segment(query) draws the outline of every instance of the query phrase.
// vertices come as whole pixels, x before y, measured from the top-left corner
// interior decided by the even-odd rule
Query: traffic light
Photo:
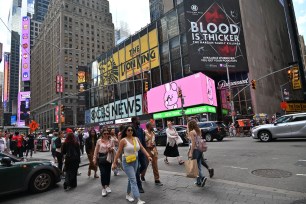
[[[61,105],[61,114],[64,115],[65,108],[64,105]]]
[[[178,97],[181,98],[182,96],[182,91],[180,87],[178,90]]]
[[[147,81],[145,81],[144,84],[144,92],[147,92],[149,89],[149,85]]]
[[[230,94],[228,94],[226,98],[227,102],[230,102]]]
[[[300,79],[299,74],[299,70],[298,69],[294,69],[292,72],[292,80],[295,81],[299,81],[299,77]]]
[[[251,85],[253,90],[254,89],[255,91],[256,87],[256,80],[251,80]]]
[[[289,82],[292,78],[292,71],[290,70],[287,71],[288,78]]]

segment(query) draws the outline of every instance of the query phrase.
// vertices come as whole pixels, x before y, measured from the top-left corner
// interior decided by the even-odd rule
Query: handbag
[[[133,137],[134,150],[134,154],[127,156],[125,156],[126,162],[126,163],[130,163],[135,162],[137,158],[136,155],[136,142],[134,138]]]
[[[109,154],[99,153],[98,163],[101,164],[105,164],[107,161],[107,155]]]
[[[186,176],[192,178],[196,178],[198,175],[198,169],[197,160],[195,159],[191,160],[186,160],[184,164],[185,164],[186,174]]]
[[[183,143],[183,141],[179,135],[178,138],[174,139],[176,140],[176,144],[178,145]]]

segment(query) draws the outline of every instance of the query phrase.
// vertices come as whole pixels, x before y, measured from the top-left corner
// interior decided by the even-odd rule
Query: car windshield
[[[11,154],[7,153],[1,153],[0,155],[0,159],[2,159],[4,157],[8,157],[12,158],[17,161],[23,161],[21,159]]]
[[[293,117],[291,116],[283,116],[279,118],[276,120],[276,123],[284,123],[290,121],[290,119]]]

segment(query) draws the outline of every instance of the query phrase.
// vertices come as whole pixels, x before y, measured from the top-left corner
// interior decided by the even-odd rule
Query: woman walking
[[[63,131],[58,132],[60,133],[55,132],[54,135],[57,136],[57,139],[54,140],[54,144],[56,148],[55,150],[55,154],[57,159],[58,164],[58,168],[60,169],[62,176],[64,175],[63,172],[63,160],[62,149],[62,145],[65,141],[64,139],[64,135]]]
[[[138,151],[141,150],[147,157],[150,162],[152,159],[148,153],[144,148],[137,137],[136,136],[136,132],[134,128],[130,125],[126,127],[122,133],[122,138],[119,144],[119,147],[113,162],[112,169],[116,169],[117,167],[117,161],[119,157],[123,152],[122,161],[123,168],[125,172],[128,177],[128,182],[126,199],[131,202],[133,202],[135,198],[136,199],[138,200],[137,204],[144,204],[145,202],[140,199],[140,195],[139,190],[137,185],[136,174],[138,166]],[[134,198],[130,195],[131,191],[132,191]]]
[[[149,154],[152,159],[152,167],[154,176],[155,184],[160,186],[164,185],[160,182],[159,176],[158,165],[158,153],[155,142],[155,135],[153,131],[153,127],[151,123],[149,121],[146,125],[145,135],[146,145],[146,150]],[[146,170],[141,173],[141,177],[144,182],[145,178]]]
[[[114,151],[116,152],[118,149],[119,141],[116,135],[115,130],[116,129],[111,129],[110,134],[110,139],[114,146]],[[114,176],[118,176],[119,174],[119,168],[117,167],[114,171],[113,169],[114,175]]]
[[[176,144],[176,140],[180,137],[175,129],[172,125],[172,123],[173,122],[169,121],[167,123],[168,128],[166,129],[167,139],[167,143],[166,148],[164,152],[164,156],[166,157],[164,160],[165,163],[168,164],[169,164],[167,157],[177,157],[179,165],[185,164],[184,163],[184,161],[182,161],[181,157],[180,157],[178,149],[178,145]]]
[[[196,121],[193,120],[189,122],[188,123],[189,137],[191,140],[191,147],[188,157],[189,155],[189,158],[195,159],[197,160],[198,170],[199,173],[196,181],[196,185],[203,187],[205,185],[207,178],[203,175],[202,170],[202,166],[201,162],[203,157],[202,158],[202,153],[198,148],[201,138],[201,131],[198,126],[196,122]]]
[[[105,129],[101,132],[102,136],[98,141],[97,141],[95,149],[93,158],[93,162],[96,166],[97,162],[100,170],[102,189],[102,195],[103,197],[107,196],[107,194],[111,193],[111,190],[109,186],[110,185],[111,169],[112,161],[108,161],[109,154],[112,154],[114,150],[114,146],[112,141],[110,140],[110,136],[108,131],[109,130]]]
[[[85,148],[88,158],[89,162],[88,173],[89,178],[91,176],[91,172],[93,169],[94,173],[94,178],[99,178],[99,176],[97,174],[97,166],[93,161],[93,157],[94,153],[98,138],[96,131],[93,129],[91,129],[89,133],[89,137],[86,138],[85,143]]]
[[[73,133],[69,132],[63,145],[62,149],[62,153],[65,157],[65,169],[66,173],[64,185],[64,189],[67,190],[77,187],[77,174],[79,166],[80,160],[80,151],[78,142],[77,142]]]

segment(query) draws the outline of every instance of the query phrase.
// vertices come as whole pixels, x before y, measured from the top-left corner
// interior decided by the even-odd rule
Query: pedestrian
[[[156,185],[161,186],[163,185],[160,181],[159,173],[158,168],[158,153],[155,142],[155,134],[153,131],[153,127],[150,121],[146,125],[145,135],[146,143],[146,150],[149,154],[152,159],[152,166],[155,183]],[[141,175],[141,179],[144,181],[145,181],[145,177],[146,171],[143,171]]]
[[[196,181],[195,184],[202,187],[205,185],[207,178],[203,175],[202,170],[202,163],[201,165],[202,157],[202,152],[198,149],[201,138],[201,131],[198,126],[196,121],[192,120],[188,122],[188,128],[189,132],[188,136],[191,140],[191,146],[188,157],[197,160],[198,170],[198,176]]]
[[[68,132],[66,139],[62,147],[62,154],[64,155],[65,159],[65,169],[66,173],[64,185],[64,189],[67,190],[77,187],[77,174],[79,166],[80,160],[80,154],[79,145],[74,136],[73,132]]]
[[[169,164],[168,157],[177,157],[178,163],[180,165],[184,164],[184,162],[181,158],[179,154],[178,147],[177,143],[176,145],[176,140],[180,137],[179,135],[173,126],[171,121],[167,121],[167,127],[166,131],[167,139],[167,144],[164,153],[165,158],[164,161],[167,164]]]
[[[78,136],[80,143],[80,149],[82,156],[84,153],[84,136],[80,129],[78,131]]]
[[[110,141],[113,143],[114,147],[114,151],[115,153],[118,149],[119,141],[116,135],[115,130],[116,129],[110,129]],[[113,169],[114,175],[114,176],[118,176],[119,174],[119,167],[117,168],[114,170]]]
[[[54,135],[57,136],[57,140],[56,138],[54,142],[55,143],[56,151],[55,149],[55,154],[57,159],[58,165],[58,167],[60,171],[62,176],[63,176],[63,160],[62,149],[62,145],[65,141],[64,135],[63,131],[59,131],[61,132],[55,132]]]
[[[34,136],[31,134],[28,135],[26,150],[26,157],[28,157],[28,153],[30,152],[30,157],[32,158],[34,147]]]
[[[17,141],[15,140],[13,140],[13,134],[10,134],[9,139],[9,143],[10,149],[12,154],[17,157],[18,152],[17,151]]]
[[[140,193],[144,193],[144,190],[142,186],[140,175],[145,171],[148,165],[148,163],[146,159],[144,153],[143,155],[142,151],[139,151],[138,154],[138,170],[136,174],[137,184],[138,188]],[[144,132],[142,128],[140,128],[140,123],[138,117],[132,117],[132,123],[135,130],[135,134],[138,138],[144,148],[146,148],[146,145]],[[142,180],[142,181],[146,181],[144,180],[146,179]]]
[[[20,134],[19,136],[19,132],[17,131],[16,130],[14,137],[13,135],[12,140],[16,142],[16,149],[14,151],[16,157],[18,154],[19,158],[22,158],[23,156],[23,138]]]
[[[7,150],[7,145],[6,138],[4,137],[2,132],[0,132],[0,152],[6,152]]]
[[[139,154],[139,150],[141,150],[144,155],[146,155],[147,158],[150,162],[152,159],[148,153],[142,145],[140,141],[136,135],[136,131],[133,126],[129,125],[123,130],[122,134],[122,138],[120,141],[118,150],[115,156],[114,161],[112,165],[112,169],[118,168],[117,167],[117,161],[120,155],[124,152],[123,156],[122,157],[122,163],[124,171],[128,177],[128,182],[126,198],[129,202],[133,202],[135,198],[136,199],[138,200],[137,204],[144,204],[145,202],[140,199],[140,195],[139,190],[137,184],[136,173],[138,170]],[[133,193],[133,197],[131,196],[131,192]]]
[[[55,140],[59,137],[58,136],[57,132],[54,132],[52,137],[51,140],[51,154],[53,158],[55,163],[57,163],[56,150]]]
[[[93,169],[94,173],[94,178],[99,178],[99,176],[97,174],[97,166],[94,164],[93,159],[95,149],[98,138],[96,131],[93,129],[91,129],[89,133],[89,137],[85,139],[85,148],[89,162],[88,173],[89,178],[91,176],[91,172]]]
[[[111,190],[109,186],[110,185],[111,169],[112,161],[108,161],[107,159],[110,155],[108,154],[112,154],[114,150],[114,145],[112,141],[110,140],[110,136],[108,131],[109,130],[105,129],[99,134],[101,134],[101,138],[97,141],[95,148],[93,159],[93,163],[96,165],[98,164],[100,170],[100,174],[102,187],[102,195],[103,197],[107,196],[107,194],[111,193]]]

